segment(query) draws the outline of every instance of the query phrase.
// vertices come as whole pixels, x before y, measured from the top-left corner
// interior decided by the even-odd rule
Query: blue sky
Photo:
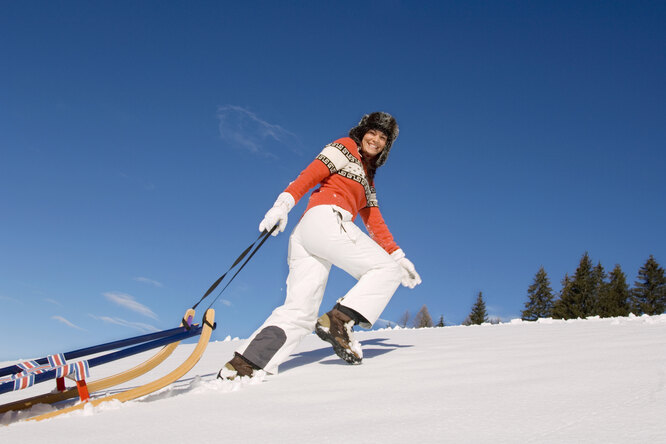
[[[382,109],[396,116],[401,130],[388,162],[376,176],[379,202],[390,229],[424,280],[415,290],[400,288],[381,317],[395,323],[407,309],[413,313],[426,303],[432,316],[453,324],[463,322],[480,290],[492,315],[506,319],[519,316],[535,273],[544,266],[556,291],[565,273],[573,273],[584,251],[608,270],[620,263],[631,283],[650,254],[665,266],[666,66],[666,6],[660,2],[626,1],[472,2],[285,2],[45,1],[4,3],[0,17],[0,277],[0,301],[4,314],[0,359],[28,358],[171,327],[258,234],[258,224],[277,196],[328,142],[345,135],[364,113]],[[218,327],[213,338],[247,337],[284,298],[288,234],[305,208],[305,199],[292,211],[287,232],[269,241],[216,303]],[[353,283],[353,279],[334,269],[321,310],[327,310]]]

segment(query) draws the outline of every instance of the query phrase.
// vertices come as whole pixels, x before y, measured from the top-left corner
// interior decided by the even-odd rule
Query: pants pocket
[[[333,211],[336,217],[338,225],[339,225],[340,233],[346,237],[354,243],[356,243],[362,233],[353,221],[349,220],[345,220],[345,218],[342,213],[341,213],[333,207]]]

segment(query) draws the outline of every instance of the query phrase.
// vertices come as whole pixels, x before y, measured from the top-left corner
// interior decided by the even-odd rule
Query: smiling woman
[[[425,281],[414,290],[398,289],[374,326],[395,325],[403,313],[426,306],[435,319],[444,314],[448,325],[463,323],[479,290],[487,300],[490,317],[519,318],[533,274],[543,265],[558,293],[560,277],[572,273],[584,250],[608,267],[620,263],[630,284],[649,255],[665,261],[666,121],[666,2],[485,1],[363,2],[282,2],[193,2],[120,0],[103,2],[2,2],[1,22],[3,67],[0,76],[0,304],[8,314],[0,327],[0,337],[21,337],[0,344],[0,359],[13,359],[86,345],[93,335],[96,342],[169,325],[182,314],[183,302],[196,296],[254,233],[250,233],[275,199],[327,144],[343,137],[368,111],[387,110],[400,122],[400,135],[375,180],[382,217]],[[285,296],[287,234],[271,240],[236,281],[226,305],[221,304],[215,339],[248,338]],[[321,315],[356,283],[352,276],[332,268],[323,301]],[[159,316],[156,320],[109,300],[104,292],[128,293]],[[291,233],[309,200],[304,197],[292,217]],[[133,279],[138,275],[157,280],[164,286]],[[60,316],[90,333],[73,328],[52,316]],[[361,24],[349,17],[352,6],[355,17],[373,17]],[[354,134],[352,148],[362,143],[362,135]],[[335,186],[340,172],[325,181]],[[24,328],[28,312],[35,325]]]
[[[375,323],[400,284],[413,289],[421,280],[413,265],[395,242],[379,210],[374,183],[375,170],[386,162],[391,147],[398,134],[397,121],[385,112],[375,112],[363,117],[357,126],[351,129],[348,137],[339,139],[327,145],[310,165],[280,195],[259,226],[260,231],[271,231],[274,236],[285,230],[288,213],[309,190],[319,184],[319,188],[312,193],[305,213],[290,237],[288,259],[289,269],[286,300],[236,352],[234,357],[219,371],[218,378],[231,379],[237,376],[251,376],[256,369],[277,374],[278,367],[291,353],[303,337],[315,330],[318,336],[332,345],[336,354],[350,364],[359,364],[362,359],[362,351],[359,343],[353,339],[352,327],[357,324],[369,329]],[[359,280],[338,302],[332,310],[317,319],[319,309],[332,265],[337,266]],[[370,236],[362,232],[352,221],[360,213]]]
[[[379,130],[375,129],[369,129],[363,137],[361,144],[361,151],[366,154],[368,158],[373,159],[380,153],[382,152],[386,145],[388,139],[385,133]]]

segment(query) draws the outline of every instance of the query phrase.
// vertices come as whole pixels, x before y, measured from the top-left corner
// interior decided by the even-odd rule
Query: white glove
[[[401,282],[403,286],[413,289],[417,285],[421,284],[422,281],[418,273],[416,272],[415,267],[412,262],[405,257],[405,254],[402,249],[399,249],[391,253],[391,257],[401,266],[402,272],[402,278]]]
[[[287,224],[288,216],[288,212],[294,207],[295,203],[293,196],[289,193],[283,192],[278,197],[273,206],[265,215],[259,226],[259,231],[263,232],[264,230],[269,231],[277,224],[277,229],[272,232],[272,236],[276,236],[280,232],[284,231]]]

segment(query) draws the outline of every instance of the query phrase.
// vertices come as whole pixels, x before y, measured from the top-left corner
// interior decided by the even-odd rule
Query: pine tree
[[[666,307],[666,277],[663,270],[651,254],[643,267],[639,270],[638,279],[635,283],[632,293],[632,300],[634,308],[639,314],[643,314],[654,315],[663,313]]]
[[[600,292],[597,309],[597,314],[602,317],[628,316],[630,309],[629,305],[630,295],[629,287],[626,281],[626,277],[620,266],[616,265],[614,269],[610,272],[609,277],[610,281],[606,284],[604,284]]]
[[[522,313],[522,319],[528,321],[534,321],[540,318],[547,318],[552,316],[553,312],[554,298],[550,284],[550,281],[545,270],[542,265],[537,273],[532,284],[528,289],[528,300],[525,304],[525,309]]]
[[[441,314],[438,322],[436,326],[437,327],[444,327],[445,325],[443,314],[442,316]]]
[[[572,280],[566,275],[560,298],[555,305],[553,313],[554,317],[566,319],[577,318],[584,318],[594,314],[598,289],[599,275],[603,268],[599,269],[599,266],[593,270],[592,263],[587,252],[585,252],[575,273]]]
[[[483,299],[482,292],[479,292],[476,301],[473,306],[471,312],[467,318],[463,323],[465,325],[479,325],[488,321],[486,307],[485,303]]]
[[[568,295],[571,290],[571,279],[566,272],[565,275],[561,282],[562,288],[560,292],[559,298],[554,302],[553,307],[553,318],[563,319],[565,315],[565,303],[562,299],[564,295]],[[565,301],[568,299],[565,297]]]
[[[589,312],[588,316],[593,315],[599,315],[600,308],[599,306],[601,295],[607,291],[606,273],[600,262],[599,262],[592,272],[591,287],[591,294]]]
[[[426,305],[423,305],[415,317],[414,322],[414,328],[424,328],[433,326],[433,322]]]

